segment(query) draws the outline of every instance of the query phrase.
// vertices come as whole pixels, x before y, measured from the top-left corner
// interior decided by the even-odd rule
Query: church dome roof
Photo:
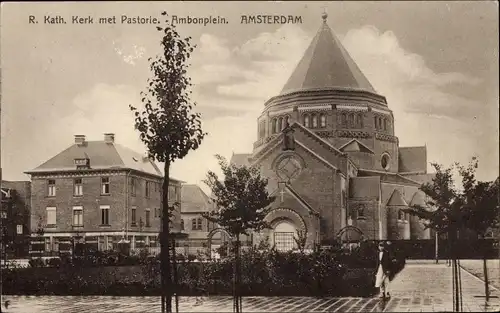
[[[376,93],[373,87],[350,56],[339,40],[331,30],[326,21],[327,15],[323,13],[323,21],[322,25],[282,90],[281,95],[291,92],[303,90],[333,89],[350,89],[361,90]]]

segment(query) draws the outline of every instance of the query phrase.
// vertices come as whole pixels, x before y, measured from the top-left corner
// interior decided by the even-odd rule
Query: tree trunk
[[[484,244],[483,252],[483,269],[484,275],[485,293],[486,301],[489,301],[490,292],[489,291],[489,281],[488,277],[487,260],[487,249],[486,251],[487,246],[485,245]],[[484,243],[484,236],[482,236],[483,242]]]
[[[435,235],[435,261],[437,265],[439,262],[439,234],[436,230]]]
[[[174,283],[173,283],[175,294],[175,306],[176,312],[179,312],[179,294],[178,288],[179,290],[178,277],[178,270],[176,256],[176,249],[175,238],[172,238],[172,247],[173,255],[172,253],[173,273],[173,279]]]
[[[170,162],[167,160],[164,165],[164,176],[162,190],[162,213],[161,236],[160,242],[161,276],[162,304],[162,313],[172,313],[172,294],[171,290],[172,284],[170,254],[169,248],[170,244],[170,234],[169,211],[168,195],[169,179],[169,172]]]
[[[241,313],[242,311],[242,306],[241,287],[241,269],[240,258],[241,244],[239,234],[236,239],[236,286],[237,306],[237,311],[235,312]]]

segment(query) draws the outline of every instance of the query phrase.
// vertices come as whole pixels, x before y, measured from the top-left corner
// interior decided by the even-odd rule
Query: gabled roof
[[[391,196],[386,205],[387,206],[402,206],[407,207],[408,205],[401,194],[398,189],[394,189],[394,191]]]
[[[408,173],[426,173],[427,169],[427,152],[425,146],[420,146],[416,147],[399,147],[399,172]]]
[[[249,157],[250,159],[251,154],[234,154],[234,152],[230,160],[230,164],[238,167],[245,166],[249,166],[250,164]]]
[[[104,141],[88,141],[81,145],[75,143],[66,149],[56,155],[36,168],[26,173],[31,174],[45,172],[72,171],[76,170],[74,160],[80,158],[86,158],[90,159],[90,168],[95,170],[112,169],[130,169],[161,177],[163,175],[155,163],[141,154],[119,144],[115,143],[108,143]]]
[[[363,90],[375,93],[374,89],[370,83],[350,56],[339,40],[334,34],[326,22],[326,14],[324,14],[322,25],[282,90],[280,94],[301,90],[328,88],[336,87]]]
[[[364,152],[374,154],[374,151],[372,150],[357,139],[352,139],[352,140],[348,142],[340,147],[338,149],[343,152]]]
[[[284,189],[296,200],[305,208],[311,213],[317,215],[320,213],[316,210],[301,196],[288,184],[286,184],[283,189]],[[281,189],[278,184],[278,188],[276,188],[271,194],[270,192],[270,196],[276,196],[278,199],[279,192]]]
[[[421,192],[416,192],[411,200],[409,205],[412,206],[416,206],[425,207],[427,206],[425,202],[425,195]]]
[[[181,194],[181,213],[185,213],[206,212],[211,211],[212,208],[210,199],[202,189],[198,185],[192,184],[182,185]]]

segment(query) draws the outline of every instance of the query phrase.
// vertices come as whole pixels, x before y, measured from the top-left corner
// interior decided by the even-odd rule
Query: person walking
[[[376,274],[375,287],[380,289],[380,298],[385,299],[390,298],[389,287],[391,279],[389,278],[393,278],[393,264],[391,254],[388,248],[386,243],[380,242],[378,247],[379,251],[377,261],[377,270]]]

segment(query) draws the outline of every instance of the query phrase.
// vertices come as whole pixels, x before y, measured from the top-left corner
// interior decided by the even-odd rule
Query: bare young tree
[[[152,78],[148,79],[148,85],[145,92],[141,92],[142,110],[130,105],[130,109],[135,113],[135,127],[140,133],[140,138],[147,148],[149,157],[153,160],[164,163],[164,174],[162,190],[162,226],[160,236],[160,246],[162,302],[162,312],[172,312],[172,281],[171,260],[169,250],[171,240],[170,227],[170,220],[173,216],[174,206],[169,207],[168,203],[169,179],[170,167],[174,161],[185,157],[189,151],[197,149],[207,133],[202,131],[200,113],[193,113],[192,109],[196,104],[190,100],[191,78],[186,74],[189,66],[188,61],[194,50],[195,46],[191,44],[191,37],[181,38],[174,25],[166,20],[164,26],[156,29],[163,34],[161,45],[163,53],[154,59],[149,58],[151,70],[153,74]],[[167,16],[166,11],[161,14]]]

